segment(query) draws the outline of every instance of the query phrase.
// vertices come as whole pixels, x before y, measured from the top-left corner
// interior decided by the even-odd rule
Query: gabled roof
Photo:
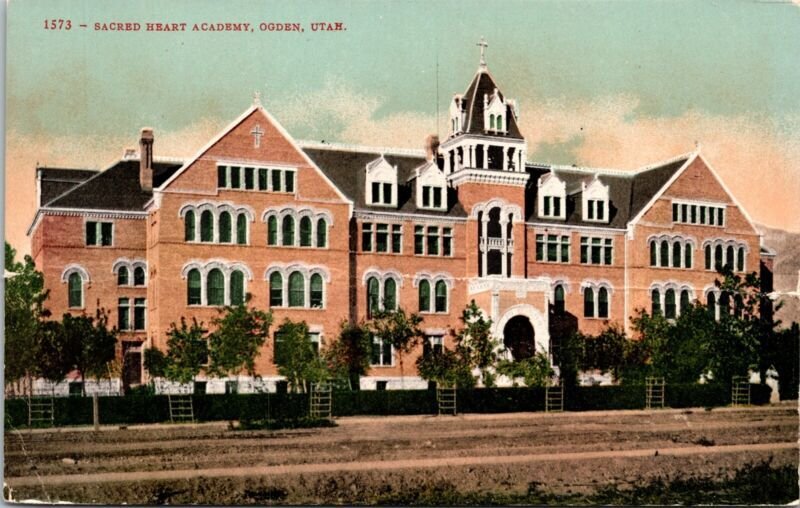
[[[531,184],[526,191],[527,220],[557,225],[577,225],[591,227],[607,227],[619,229],[625,229],[629,221],[638,214],[670,179],[690,158],[686,155],[661,164],[636,171],[625,172],[617,170],[609,170],[556,166],[550,166],[548,171],[566,183],[568,194],[566,200],[566,220],[538,217],[536,179],[547,171],[547,165],[528,166],[528,172],[532,173]],[[604,224],[596,222],[585,222],[583,219],[581,183],[590,181],[596,176],[601,183],[609,186],[609,222]]]
[[[63,208],[132,211],[143,211],[145,204],[152,198],[153,192],[141,190],[139,176],[140,164],[138,160],[124,160],[118,162],[103,172],[95,172],[94,176],[73,187],[68,191],[47,203],[47,208]],[[153,187],[159,186],[179,168],[181,164],[169,163],[162,163],[153,161]]]
[[[485,131],[483,98],[485,93],[491,99],[496,88],[500,97],[505,98],[488,70],[479,70],[468,87],[464,95],[466,103],[466,123],[464,132],[468,134],[475,134],[493,136],[504,138],[517,138],[522,139],[523,137],[517,125],[516,119],[512,108],[508,104],[506,114],[507,130],[506,134]]]
[[[448,188],[448,209],[443,211],[434,211],[427,209],[418,209],[416,205],[416,186],[413,182],[416,168],[425,162],[425,156],[401,155],[360,150],[356,151],[336,147],[322,148],[316,146],[303,148],[304,152],[337,187],[346,196],[352,201],[357,209],[370,209],[383,212],[418,213],[426,215],[437,215],[457,217],[465,217],[466,213],[461,205],[455,202],[455,196],[453,190]],[[370,205],[366,201],[366,166],[381,157],[382,155],[391,166],[397,166],[398,196],[398,208],[391,208]]]
[[[36,206],[42,206],[95,175],[99,172],[95,170],[41,167],[37,169],[37,173],[39,181],[39,201]]]

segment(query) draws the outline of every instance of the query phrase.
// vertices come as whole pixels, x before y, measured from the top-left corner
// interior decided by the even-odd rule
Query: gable
[[[279,123],[260,106],[253,106],[206,146],[159,189],[160,191],[195,192],[205,194],[217,194],[217,165],[238,165],[244,167],[286,168],[297,171],[297,195],[309,199],[348,201],[314,164],[308,158]]]

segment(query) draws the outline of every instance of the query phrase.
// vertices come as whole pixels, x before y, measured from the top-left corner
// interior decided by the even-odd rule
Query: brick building
[[[423,150],[383,150],[330,144],[297,142],[258,101],[188,160],[166,160],[155,155],[153,130],[142,129],[139,153],[132,151],[104,171],[45,168],[37,169],[38,209],[30,229],[33,256],[51,292],[49,306],[54,316],[106,308],[119,329],[124,385],[142,382],[141,354],[143,347],[165,348],[167,327],[184,316],[208,323],[224,304],[237,304],[249,292],[254,306],[273,311],[276,325],[286,318],[306,321],[320,347],[335,339],[341,322],[367,320],[373,308],[400,308],[421,313],[429,342],[451,346],[450,334],[466,304],[473,299],[493,321],[493,331],[519,360],[538,350],[548,351],[573,329],[595,334],[614,321],[628,330],[635,309],[657,310],[675,318],[688,303],[699,299],[719,312],[732,304],[714,286],[716,265],[728,263],[738,272],[769,270],[773,255],[761,248],[759,231],[698,150],[631,171],[527,163],[527,144],[517,125],[518,105],[501,91],[483,60],[464,94],[455,94],[449,106],[450,132],[442,142],[430,136]],[[362,381],[363,388],[401,387],[399,366],[391,347],[376,341],[371,371]],[[246,380],[239,390],[253,390],[256,382],[273,391],[279,379],[273,361],[274,342],[270,341],[256,361],[262,380]],[[405,359],[404,387],[425,387],[413,371],[414,357]],[[224,380],[208,380],[208,391],[225,390]]]

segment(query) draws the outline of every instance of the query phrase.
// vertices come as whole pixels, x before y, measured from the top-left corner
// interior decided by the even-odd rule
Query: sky
[[[632,169],[693,150],[699,142],[702,153],[757,222],[792,231],[800,230],[800,4],[783,0],[634,2],[618,1],[293,1],[10,0],[7,10],[6,115],[6,239],[22,252],[30,251],[26,232],[35,212],[35,167],[42,166],[105,168],[128,147],[136,146],[140,127],[154,127],[156,155],[190,156],[250,105],[254,91],[260,91],[263,103],[296,139],[324,140],[380,146],[422,148],[427,133],[446,135],[446,113],[453,93],[463,93],[478,66],[480,36],[487,39],[486,61],[503,92],[520,104],[520,126],[529,144],[529,161]],[[193,23],[251,23],[254,32],[192,32]],[[133,32],[97,31],[94,23],[139,22],[143,30]],[[146,22],[187,23],[187,32],[145,32]],[[261,23],[300,23],[304,32],[260,31]],[[45,21],[57,19],[71,20],[71,30],[45,30]],[[343,23],[342,31],[311,31],[314,22]]]

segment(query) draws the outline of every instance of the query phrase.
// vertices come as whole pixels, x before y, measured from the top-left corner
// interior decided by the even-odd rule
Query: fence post
[[[93,423],[95,431],[99,431],[99,425],[100,421],[99,414],[99,397],[97,393],[92,394],[93,416]]]

